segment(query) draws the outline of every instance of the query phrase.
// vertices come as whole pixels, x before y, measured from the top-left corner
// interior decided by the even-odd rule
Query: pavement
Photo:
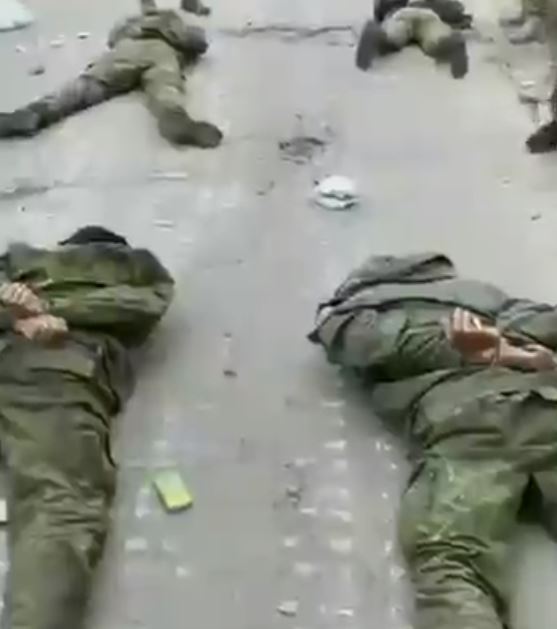
[[[477,0],[484,35],[471,41],[471,73],[459,83],[414,50],[407,50],[364,74],[353,69],[354,36],[369,8],[368,1],[214,0],[208,27],[214,45],[187,82],[191,114],[216,122],[227,134],[222,147],[211,151],[171,148],[160,139],[138,93],[81,114],[31,140],[0,144],[0,245],[20,238],[47,245],[84,223],[100,223],[125,234],[134,244],[151,247],[177,277],[177,299],[160,330],[139,357],[138,389],[119,426],[116,448],[121,473],[113,529],[91,611],[91,628],[312,629],[404,629],[410,625],[408,586],[396,543],[394,524],[399,494],[407,476],[403,446],[371,415],[364,393],[341,377],[306,340],[316,305],[367,254],[439,248],[453,257],[463,273],[491,280],[520,295],[557,302],[557,286],[551,269],[557,261],[556,155],[531,157],[522,146],[535,123],[520,102],[498,39],[485,34],[495,15]],[[0,35],[1,110],[15,107],[72,77],[102,46],[112,21],[136,8],[131,0],[71,3],[66,0],[27,0],[38,18],[34,28]],[[542,535],[528,530],[521,538],[509,570],[516,574],[515,629],[551,627],[556,609],[551,582],[557,574],[557,553]],[[315,182],[332,173],[348,176],[358,184],[362,203],[351,211],[336,212],[317,207],[310,199]],[[194,508],[181,514],[165,514],[149,484],[154,472],[164,467],[178,468],[195,498]],[[317,137],[326,144],[301,164],[284,158],[277,144],[299,134]],[[39,62],[46,67],[42,76],[28,74]]]

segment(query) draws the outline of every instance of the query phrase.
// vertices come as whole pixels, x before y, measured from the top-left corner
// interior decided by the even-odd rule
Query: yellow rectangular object
[[[193,502],[193,498],[183,481],[178,471],[169,469],[160,472],[155,475],[153,483],[158,494],[164,506],[168,511],[173,512],[184,510],[192,506]]]

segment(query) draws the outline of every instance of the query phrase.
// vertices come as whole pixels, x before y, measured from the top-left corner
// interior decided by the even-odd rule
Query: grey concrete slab
[[[408,623],[406,583],[395,540],[396,501],[406,475],[401,448],[378,424],[359,389],[345,382],[305,340],[315,307],[353,265],[370,252],[400,252],[434,247],[451,254],[465,273],[480,275],[530,297],[557,300],[552,264],[557,260],[554,157],[532,158],[521,147],[531,124],[516,100],[513,86],[501,73],[493,44],[472,43],[472,70],[466,81],[456,82],[413,49],[383,62],[368,75],[354,71],[350,34],[288,42],[273,34],[239,38],[221,31],[253,24],[358,25],[368,5],[360,0],[337,2],[256,0],[218,1],[210,24],[215,45],[188,81],[192,113],[218,122],[227,134],[218,151],[178,150],[162,143],[137,93],[72,118],[34,140],[0,144],[0,244],[19,237],[47,244],[84,222],[104,223],[157,252],[177,277],[178,296],[163,326],[144,353],[137,392],[122,420],[116,449],[121,465],[114,528],[93,607],[92,627],[174,629],[186,625],[209,629],[405,627]],[[113,17],[132,8],[133,2],[70,3],[62,0],[29,0],[39,19],[36,29],[0,36],[1,109],[15,106],[76,73],[101,46]],[[165,515],[149,485],[153,471],[167,465],[178,467],[195,496],[195,507],[184,514]],[[350,212],[328,212],[310,203],[314,181],[336,172],[354,178],[361,192],[361,205]],[[330,139],[326,151],[304,166],[282,160],[276,143],[299,132]],[[46,64],[46,75],[31,78],[26,72],[38,57]],[[300,604],[295,617],[284,617],[276,608],[292,600]],[[51,49],[47,43],[61,33],[67,38],[63,48]],[[526,603],[516,617],[532,620]],[[73,36],[83,29],[92,33],[84,42]]]

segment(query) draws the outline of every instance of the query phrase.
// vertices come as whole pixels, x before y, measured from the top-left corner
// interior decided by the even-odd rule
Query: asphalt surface
[[[452,255],[462,272],[492,280],[521,295],[557,302],[554,266],[557,260],[556,156],[530,157],[522,145],[533,124],[502,67],[500,46],[481,37],[471,43],[471,75],[457,83],[413,49],[383,62],[369,74],[353,68],[354,34],[370,7],[363,1],[213,0],[214,15],[207,22],[214,45],[187,81],[192,115],[216,122],[227,134],[217,150],[175,149],[162,142],[139,93],[118,99],[76,117],[32,140],[0,144],[0,244],[20,239],[48,245],[84,223],[103,224],[154,250],[177,277],[177,298],[162,327],[142,356],[137,391],[121,422],[116,448],[121,467],[114,526],[92,609],[92,628],[311,629],[403,629],[409,625],[408,591],[394,533],[398,496],[406,478],[403,450],[370,413],[364,393],[338,375],[306,340],[316,305],[367,254],[437,249]],[[65,0],[28,0],[38,19],[36,28],[0,35],[1,110],[14,108],[77,73],[102,47],[112,20],[134,10],[134,2],[121,0],[76,3]],[[552,584],[557,572],[557,557],[547,541],[533,533],[509,569],[517,573],[516,629],[551,626],[555,607]],[[190,512],[166,515],[149,485],[153,472],[166,466],[179,469],[196,500]],[[360,189],[361,205],[348,212],[329,212],[310,201],[314,182],[332,173],[351,177]],[[299,134],[320,138],[326,145],[300,164],[284,158],[277,144]],[[40,62],[47,70],[41,77],[28,74]],[[482,20],[491,18],[483,3]],[[63,35],[61,47],[50,46]]]

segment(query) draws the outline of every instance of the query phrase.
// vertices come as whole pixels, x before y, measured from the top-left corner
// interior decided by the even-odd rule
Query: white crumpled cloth
[[[0,0],[0,31],[8,31],[26,27],[33,23],[34,19],[33,14],[18,0]]]

